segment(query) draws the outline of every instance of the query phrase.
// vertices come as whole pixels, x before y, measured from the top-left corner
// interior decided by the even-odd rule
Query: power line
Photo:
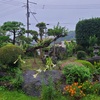
[[[33,12],[29,9],[31,14],[32,14],[33,18],[35,19],[38,24],[39,22],[35,16],[33,15],[37,13]]]
[[[100,4],[88,4],[84,5],[39,5],[38,4],[37,9],[100,9]]]

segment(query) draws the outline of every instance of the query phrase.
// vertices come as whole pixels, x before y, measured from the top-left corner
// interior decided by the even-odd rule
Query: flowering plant
[[[99,94],[100,96],[100,83],[97,81],[94,82],[86,81],[83,83],[82,84],[82,91],[83,89],[84,93],[89,94]]]
[[[85,97],[85,95],[82,90],[82,85],[78,85],[80,84],[77,82],[75,83],[71,84],[73,85],[68,85],[64,87],[64,94],[68,94],[70,96],[76,98],[82,98],[84,95]]]

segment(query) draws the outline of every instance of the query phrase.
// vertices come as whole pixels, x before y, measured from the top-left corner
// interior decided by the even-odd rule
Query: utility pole
[[[27,4],[22,7],[26,7],[27,9],[27,15],[26,13],[27,17],[27,30],[29,30],[29,25],[30,25],[29,21],[30,13],[32,13],[32,15],[37,13],[30,12],[30,10],[29,3],[36,4],[38,3],[33,2],[29,2],[31,1],[27,0]],[[29,33],[27,33],[27,37],[29,37]],[[36,17],[35,20],[37,20]]]
[[[27,0],[27,30],[29,30],[29,19],[30,15],[29,8],[29,0]],[[27,33],[27,37],[29,37],[29,33]]]

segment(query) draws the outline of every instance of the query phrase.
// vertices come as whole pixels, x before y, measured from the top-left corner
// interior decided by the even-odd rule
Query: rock
[[[100,56],[95,56],[91,58],[89,58],[86,60],[93,64],[95,63],[93,62],[99,62],[100,60]]]
[[[36,74],[36,71],[33,71],[29,70],[31,71],[26,71],[23,76],[24,76],[24,78],[23,89],[26,94],[33,96],[40,96],[41,91],[41,87],[44,83],[46,85],[50,84],[48,83],[50,79],[50,77],[51,77],[54,84],[55,84],[60,80],[61,80],[63,75],[62,74],[60,71],[56,70],[48,70],[44,72],[40,72],[42,73],[38,74],[36,78],[33,77],[34,74]]]
[[[94,73],[93,78],[92,82],[93,80],[93,82],[98,81],[100,84],[100,74],[96,74],[96,76]]]

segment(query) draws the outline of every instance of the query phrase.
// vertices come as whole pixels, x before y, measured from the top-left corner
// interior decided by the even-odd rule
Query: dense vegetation
[[[100,31],[98,27],[100,26],[100,19],[98,18],[91,18],[93,19],[89,19],[83,20],[78,22],[76,26],[76,42],[72,40],[69,42],[65,40],[64,42],[65,46],[65,47],[60,46],[56,45],[55,46],[55,41],[61,37],[65,37],[67,35],[68,31],[63,27],[58,24],[53,29],[49,29],[45,33],[46,25],[44,22],[39,23],[35,26],[39,28],[39,32],[38,32],[34,30],[25,30],[24,25],[20,22],[5,22],[0,28],[0,100],[23,100],[21,99],[30,100],[90,100],[88,99],[94,100],[98,100],[100,99],[99,94],[100,96],[100,79],[99,81],[100,75],[100,59],[97,61],[93,60],[93,63],[90,63],[87,59],[93,56],[94,56],[93,49],[93,47],[96,43],[99,47],[100,42],[99,39],[100,39],[100,35],[99,33]],[[41,84],[41,87],[40,87],[33,85],[34,87],[33,88],[28,84],[30,87],[27,88],[27,84],[26,86],[25,84],[26,90],[23,89],[24,83],[23,73],[27,73],[25,72],[30,71],[32,72],[35,71],[35,75],[33,73],[31,78],[37,80],[42,73],[50,73],[47,71],[53,71],[55,70],[61,73],[60,81],[56,77],[53,81],[54,75],[52,78],[51,72],[50,76],[45,76],[46,84],[40,82],[38,85]],[[34,97],[28,96],[24,93],[28,90],[32,92],[41,90],[40,91],[40,95],[38,97]],[[11,33],[13,34],[13,38],[9,37],[11,36],[10,32]],[[55,38],[48,38],[48,36],[52,36]],[[29,36],[30,37],[26,37],[26,32]],[[51,78],[47,80],[46,79],[47,77]],[[100,54],[100,52],[98,49],[98,54]],[[54,44],[50,44],[53,42]],[[43,81],[41,78],[39,79]],[[45,34],[45,39],[44,37]],[[35,86],[35,91],[34,89]],[[29,79],[28,82],[29,83]]]
[[[77,44],[82,46],[86,48],[87,46],[88,48],[90,44],[89,43],[89,39],[91,35],[93,38],[94,34],[97,38],[97,44],[100,44],[100,27],[99,29],[100,25],[100,18],[90,18],[92,19],[87,19],[79,21],[76,25],[76,32],[75,30],[76,34],[76,40]]]

